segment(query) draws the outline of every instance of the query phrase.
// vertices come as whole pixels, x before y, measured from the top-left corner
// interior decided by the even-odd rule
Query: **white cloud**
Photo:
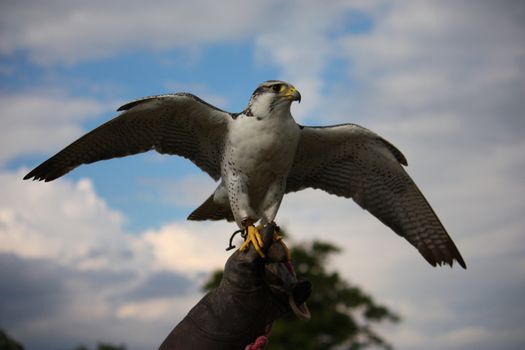
[[[0,95],[0,109],[2,113],[2,128],[0,132],[0,165],[1,165],[17,156],[41,153],[47,154],[72,141],[83,133],[79,123],[89,118],[96,117],[109,110],[107,105],[94,99],[79,97],[69,97],[57,92],[28,91],[24,93]]]
[[[105,1],[75,2],[57,0],[45,4],[34,2],[2,2],[0,21],[2,27],[3,39],[0,45],[0,54],[7,55],[20,51],[27,51],[32,61],[43,64],[64,63],[75,63],[82,60],[112,56],[117,52],[135,51],[147,49],[154,50],[178,47],[188,47],[218,41],[228,41],[241,39],[267,24],[264,22],[273,2],[264,2],[224,1],[219,3],[214,1],[204,0],[190,2],[174,1],[160,1],[146,4],[139,1],[116,1],[109,3]]]
[[[474,5],[467,1],[446,2],[406,1],[390,3],[390,9],[378,16],[370,33],[358,36],[348,35],[340,40],[340,49],[352,63],[348,77],[359,82],[358,92],[339,107],[361,118],[381,123],[395,123],[431,113],[438,119],[440,115],[451,116],[463,122],[465,137],[472,141],[474,137],[486,136],[500,141],[517,127],[524,128],[520,112],[524,107],[518,93],[524,86],[523,76],[525,68],[522,63],[525,51],[520,39],[524,36],[525,28],[519,22],[512,20],[513,12],[523,12],[522,6],[502,3],[495,5],[490,2],[478,2]],[[498,27],[487,26],[486,23],[499,23]],[[479,134],[489,130],[492,134],[486,135]]]
[[[234,225],[220,222],[218,223],[182,223],[165,225],[161,229],[146,231],[143,235],[144,242],[153,248],[153,259],[152,263],[158,269],[192,272],[200,272],[209,270],[211,267],[218,268],[222,267],[229,254],[225,250],[219,248],[226,247],[228,237],[227,232],[234,230]]]
[[[171,298],[161,298],[149,300],[125,303],[118,308],[116,314],[119,319],[131,319],[138,320],[142,322],[157,322],[161,319],[167,319],[167,316],[176,315],[180,315],[182,310],[186,310],[189,311],[188,307],[197,303],[200,298],[199,293],[182,297],[179,296]]]
[[[173,81],[169,81],[164,84],[167,90],[176,92],[180,91],[187,92],[194,94],[198,96],[202,99],[220,109],[227,110],[229,103],[227,98],[223,96],[210,92],[210,88],[206,85],[201,83],[181,83]]]
[[[235,0],[218,2],[203,0],[191,2],[171,1],[158,1],[153,5],[135,1],[116,2],[94,1],[87,3],[73,3],[56,0],[45,4],[18,2],[3,3],[1,8],[0,23],[3,29],[3,39],[0,45],[0,55],[8,56],[18,52],[26,53],[32,62],[43,65],[68,64],[114,56],[120,53],[142,51],[156,51],[181,47],[190,53],[190,59],[186,59],[184,64],[199,56],[199,48],[207,44],[220,42],[225,43],[248,39],[253,40],[255,49],[254,58],[257,63],[275,65],[280,68],[282,78],[290,80],[307,96],[301,105],[295,107],[297,118],[302,119],[319,108],[323,85],[321,76],[331,58],[338,54],[338,48],[329,36],[345,25],[350,10],[370,7],[359,3],[350,5],[342,0],[325,3],[299,1],[281,2],[277,1],[249,2]],[[223,102],[222,98],[209,94],[213,102]],[[171,64],[162,58],[160,64]]]
[[[72,347],[78,343],[91,344],[101,340],[117,343],[124,341],[133,349],[144,349],[159,343],[202,295],[199,288],[207,274],[223,265],[230,253],[225,251],[231,225],[203,223],[175,223],[134,235],[124,231],[122,214],[108,207],[105,201],[96,194],[90,180],[85,179],[74,182],[65,180],[49,183],[22,181],[26,169],[0,173],[0,261],[3,266],[1,280],[2,297],[0,323],[8,329],[12,329],[29,348]],[[17,288],[22,288],[35,295],[20,294]],[[58,340],[49,334],[63,334]],[[78,331],[78,326],[83,329],[82,335]]]
[[[90,180],[84,179],[75,183],[65,180],[47,183],[27,181],[22,180],[25,170],[0,173],[0,191],[2,195],[0,203],[0,252],[13,253],[20,257],[58,260],[62,264],[85,270],[127,270],[148,273],[152,271],[167,270],[197,273],[222,266],[228,255],[224,250],[216,247],[226,247],[229,231],[233,230],[231,224],[224,223],[196,222],[173,223],[135,235],[126,232],[123,227],[124,221],[122,214],[108,207],[105,201],[96,194]]]
[[[306,1],[302,2],[288,2],[273,15],[278,24],[274,27],[258,33],[255,37],[255,61],[262,65],[273,64],[280,68],[283,79],[293,82],[304,97],[300,105],[294,105],[294,115],[297,120],[302,121],[320,109],[322,100],[324,84],[322,77],[329,63],[338,53],[338,48],[331,35],[341,27],[348,19],[348,12],[360,7],[356,4],[350,4],[339,1],[325,2]]]
[[[0,250],[28,258],[59,258],[66,265],[74,264],[84,266],[98,265],[98,259],[112,256],[116,258],[126,253],[128,249],[122,228],[123,218],[119,213],[109,209],[104,201],[95,195],[90,180],[82,180],[77,183],[63,182],[45,184],[21,180],[26,171],[20,171],[13,173],[0,173],[0,190],[2,197],[0,202],[1,238]],[[102,267],[107,268],[113,266],[109,261]]]

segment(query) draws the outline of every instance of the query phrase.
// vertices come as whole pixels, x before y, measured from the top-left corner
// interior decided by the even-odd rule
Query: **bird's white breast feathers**
[[[277,175],[284,175],[288,172],[293,160],[299,136],[299,128],[291,116],[288,118],[259,119],[255,117],[248,117],[240,114],[239,119],[231,124],[229,143],[226,158],[235,165],[233,166],[247,175],[254,172],[269,171]]]

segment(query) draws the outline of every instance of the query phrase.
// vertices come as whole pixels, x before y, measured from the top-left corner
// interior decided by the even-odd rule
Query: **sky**
[[[289,231],[291,244],[321,239],[340,245],[344,251],[330,261],[330,267],[402,316],[402,323],[381,326],[378,331],[398,349],[505,350],[525,348],[525,217],[525,137],[525,4],[521,1],[213,1],[78,1],[64,0],[36,1],[4,0],[0,2],[0,262],[0,326],[31,350],[70,349],[79,344],[92,346],[99,341],[125,345],[131,350],[155,349],[202,295],[200,288],[211,272],[223,265],[229,255],[224,249],[235,225],[221,222],[187,222],[185,217],[208,197],[217,184],[187,160],[150,153],[83,166],[51,183],[22,181],[22,177],[31,169],[92,128],[114,117],[118,106],[140,97],[171,92],[190,92],[231,113],[243,110],[257,84],[270,79],[288,80],[302,93],[302,103],[292,105],[293,116],[304,125],[325,125],[350,122],[370,128],[397,146],[408,159],[408,171],[431,203],[464,256],[468,269],[429,266],[415,249],[350,200],[311,190],[287,195],[275,220]]]

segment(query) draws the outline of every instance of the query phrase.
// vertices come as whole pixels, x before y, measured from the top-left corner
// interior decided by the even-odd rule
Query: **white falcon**
[[[292,101],[300,101],[302,95],[291,85],[282,81],[271,80],[263,83],[255,90],[245,110],[240,113],[228,113],[209,104],[197,97],[187,93],[168,94],[148,97],[131,102],[119,108],[121,114],[78,139],[26,175],[24,179],[52,181],[82,164],[154,150],[160,153],[175,154],[187,158],[217,181],[221,180],[213,194],[189,216],[188,220],[235,220],[238,226],[246,231],[246,240],[243,249],[251,242],[258,249],[260,236],[254,225],[258,220],[262,224],[273,222],[285,193],[296,191],[311,187],[353,200],[415,246],[427,261],[434,266],[444,263],[452,265],[454,259],[465,269],[466,264],[452,240],[429,204],[403,167],[407,165],[405,157],[395,146],[369,130],[354,124],[348,124],[320,127],[299,126],[291,116],[290,108]]]

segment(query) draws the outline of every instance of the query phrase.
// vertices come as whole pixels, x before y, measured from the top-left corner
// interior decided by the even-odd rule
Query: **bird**
[[[252,94],[246,108],[241,113],[231,113],[218,108],[190,93],[172,93],[145,97],[125,104],[117,110],[120,114],[81,137],[29,172],[24,178],[48,182],[57,179],[80,165],[154,150],[162,154],[178,155],[188,159],[219,183],[217,188],[204,202],[188,216],[188,220],[233,220],[244,233],[245,240],[240,249],[244,250],[252,243],[260,254],[261,239],[258,228],[274,221],[285,194],[309,188],[319,189],[333,195],[350,198],[415,247],[431,266],[447,264],[452,267],[454,260],[466,270],[466,264],[458,249],[429,203],[404,168],[407,164],[406,158],[394,145],[377,134],[357,124],[349,123],[326,126],[305,126],[297,123],[291,113],[292,102],[301,102],[301,94],[292,84],[279,80],[268,80],[259,85]]]

